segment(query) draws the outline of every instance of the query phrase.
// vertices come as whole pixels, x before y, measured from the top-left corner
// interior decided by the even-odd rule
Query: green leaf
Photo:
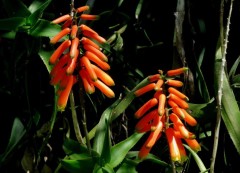
[[[41,49],[38,53],[40,57],[45,65],[49,73],[50,73],[50,72],[52,68],[52,67],[49,63],[49,59],[53,52],[54,51],[46,51]]]
[[[196,68],[197,76],[196,74],[198,81],[198,85],[199,91],[201,95],[204,99],[206,102],[210,100],[210,96],[208,90],[207,85],[206,83],[200,67],[201,67],[202,61],[204,56],[205,50],[205,48],[204,48],[201,53],[199,57],[199,61],[197,63]]]
[[[145,160],[148,160],[160,165],[166,167],[170,167],[172,166],[167,163],[161,160],[156,156],[153,154],[149,153],[145,159],[143,160],[138,158],[138,155],[139,151],[130,151],[126,156],[126,158],[136,158],[133,160],[135,164],[139,164],[141,162]]]
[[[38,1],[33,1],[36,3],[32,3],[30,7],[31,10],[34,11],[27,19],[27,23],[31,25],[33,25],[41,18],[44,11],[48,6],[50,4],[51,0],[48,0],[44,2]]]
[[[53,24],[49,21],[41,19],[39,19],[35,25],[29,30],[29,34],[36,37],[53,37],[61,31],[61,26],[56,24]]]
[[[8,14],[8,16],[13,17],[26,17],[30,15],[31,14],[30,12],[24,3],[21,2],[23,1],[17,0],[2,0],[3,4],[3,9],[7,9],[6,11]]]
[[[125,162],[121,164],[121,165],[116,172],[117,173],[137,173],[136,169],[136,165],[130,163],[125,161]]]
[[[104,111],[102,115],[98,124],[97,125],[96,131],[94,139],[93,148],[95,151],[101,155],[101,158],[107,162],[111,161],[110,160],[110,147],[111,147],[109,131],[109,119],[111,114],[113,110],[117,105],[120,101],[121,100],[117,100],[109,107]]]
[[[140,88],[147,85],[148,83],[149,85],[149,81],[147,76],[146,78],[142,80],[139,84],[128,93],[121,101],[114,109],[111,116],[111,121],[112,121],[117,118],[120,114],[124,112],[125,110],[131,103],[136,96],[134,94],[135,91]]]
[[[11,32],[6,32],[0,35],[0,37],[10,39],[15,39],[16,35],[16,32],[14,31],[9,31]]]
[[[232,78],[234,77],[237,69],[240,62],[240,56],[239,56],[234,63],[229,72],[229,77]]]
[[[115,173],[114,169],[112,168],[110,164],[105,164],[104,167],[102,167],[103,172],[106,173]]]
[[[5,161],[6,158],[13,150],[19,143],[21,139],[22,139],[26,132],[26,130],[24,126],[20,120],[20,119],[16,117],[14,120],[11,132],[10,138],[7,146],[4,153],[0,155],[0,163]]]
[[[93,158],[85,158],[87,159],[79,160],[71,160],[65,159],[61,161],[61,164],[64,169],[71,173],[92,173],[93,171],[94,163],[92,159]]]
[[[109,164],[114,168],[120,164],[123,161],[127,154],[132,148],[141,138],[144,134],[145,133],[136,133],[136,132],[134,133],[126,139],[113,146],[111,149],[111,159],[109,163]]]
[[[136,9],[135,14],[136,19],[138,19],[140,15],[143,5],[144,0],[140,0],[138,4]]]
[[[203,162],[196,152],[191,149],[188,145],[184,144],[183,144],[186,149],[191,153],[195,161],[198,166],[200,171],[206,173],[207,173],[207,170]]]
[[[240,130],[239,126],[240,122],[240,114],[239,107],[232,89],[230,86],[229,81],[228,81],[226,72],[224,72],[222,77],[223,81],[222,92],[222,117],[226,127],[233,142],[239,154],[240,154]],[[221,70],[220,70],[222,65],[221,58],[222,58],[221,53],[221,49],[219,48],[216,53],[215,68],[215,93],[218,93],[219,88],[219,84],[221,81]]]
[[[26,19],[22,17],[11,17],[13,18],[0,19],[0,30],[14,31],[18,30],[18,28],[24,25],[25,25],[26,21]]]
[[[67,138],[64,140],[63,147],[64,152],[68,155],[75,153],[88,153],[88,150],[86,146],[82,145],[78,142],[72,139],[68,138]]]
[[[212,98],[208,103],[204,103],[200,104],[189,103],[189,110],[191,110],[191,115],[196,118],[201,119],[213,119],[215,117],[215,113],[213,113],[217,110],[215,110],[216,104],[214,101],[216,99]]]

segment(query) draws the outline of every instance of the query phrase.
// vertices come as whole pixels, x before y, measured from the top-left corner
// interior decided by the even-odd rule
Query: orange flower
[[[115,96],[114,92],[106,85],[101,81],[99,80],[95,80],[97,81],[93,81],[94,86],[98,88],[103,94],[109,98],[114,98]]]
[[[178,80],[172,79],[168,79],[165,83],[170,86],[177,87],[182,87],[183,86],[183,82],[182,82]]]
[[[184,125],[177,115],[175,113],[171,113],[169,117],[170,120],[174,123],[174,127],[178,130],[180,131],[181,135],[185,138],[189,138],[189,132]]]
[[[172,70],[168,70],[167,72],[167,76],[174,76],[179,75],[187,71],[189,69],[187,67],[183,67],[181,68],[174,69]]]
[[[58,99],[57,104],[58,110],[63,111],[64,111],[65,107],[66,107],[69,95],[74,81],[74,77],[72,74],[69,78],[69,80],[68,80],[66,88],[63,90],[61,92]]]
[[[51,44],[55,44],[61,39],[65,36],[70,33],[71,29],[69,28],[64,28],[66,29],[62,29],[58,34],[53,37],[50,41]]]
[[[140,133],[148,131],[150,131],[152,126],[153,126],[154,123],[155,125],[156,120],[159,115],[158,114],[157,109],[155,109],[149,112],[139,120],[135,127],[135,130]]]
[[[201,151],[201,146],[200,145],[196,139],[184,139],[190,148],[194,150],[196,152]]]
[[[189,107],[188,103],[174,94],[170,93],[168,97],[170,99],[173,101],[179,106],[184,109],[188,109]]]
[[[85,54],[86,57],[91,61],[98,65],[101,69],[106,70],[104,71],[110,70],[110,65],[107,63],[103,61],[93,53],[89,51],[86,51]]]
[[[179,161],[180,163],[181,159],[181,156],[178,146],[176,138],[174,135],[174,130],[170,127],[166,129],[165,133],[167,138],[169,149],[171,160],[177,162],[175,161]]]
[[[143,115],[153,107],[156,105],[157,105],[158,101],[156,98],[153,98],[148,101],[138,109],[135,113],[135,117],[138,118],[142,117]]]
[[[93,64],[91,64],[91,65],[97,76],[97,78],[98,78],[102,81],[107,85],[109,86],[113,86],[115,85],[114,81],[111,77],[110,75],[109,75],[101,69],[95,65]]]
[[[158,105],[159,103],[158,108],[158,112],[160,116],[164,115],[165,111],[166,96],[165,94],[160,94],[159,99]]]
[[[168,90],[168,92],[173,94],[184,100],[189,101],[188,97],[184,94],[176,89],[172,87],[169,87]]]
[[[154,89],[154,88],[156,84],[155,83],[151,83],[141,88],[134,92],[135,96],[138,97]]]
[[[60,56],[61,56],[66,49],[70,47],[71,43],[71,41],[69,40],[65,40],[65,41],[61,43],[61,44],[54,52],[51,56],[49,60],[50,65],[51,64],[55,64]]]

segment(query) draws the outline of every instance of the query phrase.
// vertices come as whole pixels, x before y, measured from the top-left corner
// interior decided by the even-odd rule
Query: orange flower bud
[[[146,147],[148,148],[152,148],[155,143],[157,140],[157,139],[163,128],[163,121],[162,123],[161,118],[159,115],[157,118],[157,125],[154,131],[151,132],[147,140]]]
[[[183,73],[189,69],[186,67],[181,67],[183,68],[179,68],[167,71],[167,76],[174,76],[179,75]]]
[[[80,18],[84,20],[97,20],[100,18],[98,17],[100,16],[96,15],[95,15],[84,14],[80,15]]]
[[[156,98],[153,98],[148,101],[138,109],[135,113],[135,117],[138,118],[142,117],[143,115],[153,107],[156,105],[157,105],[158,101]]]
[[[106,39],[105,39],[96,33],[90,32],[92,31],[84,30],[83,33],[84,36],[91,38],[97,41],[102,44],[105,43],[106,43]]]
[[[73,39],[77,36],[78,29],[78,25],[76,24],[74,24],[71,29],[70,38]]]
[[[196,139],[184,139],[190,148],[194,150],[196,152],[201,151],[201,146],[200,145]]]
[[[80,38],[76,37],[72,40],[70,51],[70,57],[72,58],[77,54],[79,53],[78,49],[79,43],[79,39]]]
[[[154,88],[156,84],[155,83],[151,83],[139,89],[134,92],[135,96],[138,97],[154,89]]]
[[[89,6],[87,5],[83,6],[82,6],[76,9],[76,12],[79,13],[89,10]]]
[[[69,78],[66,88],[61,92],[58,98],[57,105],[58,110],[63,111],[64,111],[65,107],[66,107],[69,95],[72,88],[73,83],[74,81],[74,77],[71,75]]]
[[[106,70],[104,71],[110,70],[110,68],[109,64],[103,61],[93,53],[89,51],[86,51],[85,54],[86,57],[91,61],[98,65],[101,69]]]
[[[89,76],[86,70],[85,69],[81,69],[79,72],[79,74],[82,80],[83,84],[83,86],[85,90],[88,94],[91,94],[95,92],[95,87],[92,82],[92,81]]]
[[[61,16],[52,21],[51,23],[58,24],[62,22],[67,21],[69,19],[71,19],[71,16],[68,14]]]
[[[161,88],[164,82],[163,79],[159,79],[156,83],[156,85],[154,89],[154,90],[158,91],[156,90],[162,90],[162,88]]]
[[[61,39],[65,36],[70,33],[71,29],[70,28],[66,28],[62,30],[50,40],[51,45],[52,44],[55,44]]]
[[[91,65],[91,63],[87,57],[86,56],[82,56],[84,57],[81,57],[80,62],[81,62],[81,66],[83,66],[87,69],[86,70],[88,73],[92,81],[97,81],[97,76],[94,70]]]
[[[166,96],[165,94],[160,94],[158,104],[159,104],[158,107],[158,112],[160,116],[164,115],[165,111]]]
[[[183,83],[181,81],[173,79],[168,79],[165,83],[170,86],[177,87],[182,87],[183,85]]]
[[[92,46],[89,44],[84,44],[83,46],[85,50],[89,51],[96,55],[97,57],[106,62],[108,61],[108,60],[107,56],[98,49],[93,46]]]
[[[188,109],[189,107],[188,103],[174,94],[170,93],[168,97],[168,98],[173,100],[177,105],[184,109]]]
[[[183,137],[185,138],[189,138],[189,132],[184,125],[177,115],[175,113],[171,113],[169,116],[169,119],[174,123],[174,127],[178,130],[179,130]]]
[[[160,78],[161,80],[161,78],[160,74],[156,74],[154,75],[148,76],[148,79],[149,83],[155,82],[159,80]]]
[[[188,97],[184,94],[176,89],[172,87],[169,87],[168,90],[168,92],[173,94],[184,100],[189,101]]]
[[[51,56],[49,60],[50,65],[51,64],[55,64],[56,63],[58,59],[66,49],[70,47],[71,43],[71,41],[69,40],[65,40],[65,41],[61,43],[61,44],[54,52]]]
[[[95,65],[93,64],[91,64],[91,65],[97,76],[97,77],[107,85],[109,86],[113,86],[115,85],[114,81],[111,77],[110,75],[109,75],[101,69]]]
[[[182,111],[184,114],[184,119],[188,125],[189,124],[191,126],[196,126],[197,124],[197,123],[196,119],[189,114],[185,109],[182,109]]]
[[[94,86],[98,88],[103,94],[109,98],[114,98],[115,96],[115,94],[109,87],[99,80],[97,80],[93,82]]]
[[[155,109],[149,112],[139,120],[135,127],[135,130],[140,133],[145,132],[151,130],[151,128],[155,120],[159,115],[158,114],[157,109]]]
[[[82,41],[83,45],[88,44],[94,47],[99,50],[100,50],[100,46],[98,44],[86,37],[82,37],[81,39],[81,43]]]

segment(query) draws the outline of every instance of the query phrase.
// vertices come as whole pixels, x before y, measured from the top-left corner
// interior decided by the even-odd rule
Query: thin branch
[[[88,132],[87,125],[86,110],[85,103],[84,90],[83,85],[81,80],[79,80],[79,86],[80,90],[79,88],[80,105],[81,112],[82,118],[82,123],[84,131],[85,137],[86,142],[87,146],[88,149],[90,154],[91,154],[91,146]]]
[[[219,136],[220,127],[221,119],[222,113],[221,115],[222,108],[223,82],[223,78],[225,70],[226,59],[227,49],[228,38],[230,27],[230,20],[232,12],[233,2],[235,0],[231,0],[230,5],[226,28],[225,34],[222,33],[224,33],[223,20],[224,5],[224,0],[221,1],[220,14],[220,35],[221,41],[222,59],[219,80],[217,100],[217,115],[215,131],[214,136],[214,142],[212,156],[210,168],[210,173],[214,173],[214,169],[217,152]]]
[[[74,129],[76,136],[77,139],[80,144],[84,144],[83,139],[81,134],[79,125],[76,111],[75,106],[74,96],[72,91],[71,91],[69,99],[70,99],[70,103],[71,107],[72,117]]]

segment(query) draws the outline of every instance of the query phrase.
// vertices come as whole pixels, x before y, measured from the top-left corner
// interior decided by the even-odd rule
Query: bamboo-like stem
[[[230,27],[230,20],[232,12],[233,2],[235,0],[231,0],[230,5],[229,12],[227,20],[226,30],[224,34],[223,19],[224,5],[224,0],[221,0],[220,15],[220,41],[221,45],[222,59],[219,79],[217,97],[217,114],[215,131],[214,136],[214,143],[213,148],[211,161],[210,168],[210,173],[214,173],[214,169],[217,152],[219,136],[220,126],[221,122],[221,118],[222,114],[221,115],[222,103],[222,98],[223,82],[223,78],[225,70],[226,59],[227,49],[228,38]]]
[[[77,139],[80,144],[84,144],[83,138],[82,137],[79,125],[76,111],[75,106],[74,96],[72,91],[71,90],[70,96],[69,96],[71,108],[72,116],[73,123],[74,129],[76,136]]]

